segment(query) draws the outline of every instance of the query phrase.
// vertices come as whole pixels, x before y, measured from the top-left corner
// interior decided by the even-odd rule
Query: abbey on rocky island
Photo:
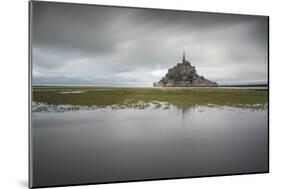
[[[185,59],[185,52],[183,52],[183,56],[182,63],[178,63],[177,65],[172,68],[169,69],[167,74],[160,81],[156,83],[156,82],[153,83],[153,87],[195,87],[199,86],[206,87],[216,87],[218,83],[210,81],[202,76],[199,76],[196,71],[195,66],[192,66],[189,61]]]

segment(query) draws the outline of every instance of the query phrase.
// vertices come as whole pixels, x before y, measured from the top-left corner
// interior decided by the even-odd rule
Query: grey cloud
[[[149,86],[155,81],[159,80],[164,75],[168,68],[173,66],[181,60],[182,51],[186,50],[190,61],[197,69],[200,74],[219,83],[246,83],[259,81],[267,83],[267,17],[193,12],[124,8],[56,3],[38,2],[34,1],[33,6],[33,84],[80,84]]]

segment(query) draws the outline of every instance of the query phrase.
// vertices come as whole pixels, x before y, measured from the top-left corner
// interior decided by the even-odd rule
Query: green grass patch
[[[131,107],[139,106],[140,103],[144,107],[151,103],[159,106],[160,102],[179,107],[187,107],[199,105],[210,105],[239,107],[243,107],[259,105],[263,106],[268,104],[268,90],[242,89],[203,88],[123,88],[89,87],[33,87],[33,102],[40,102],[48,104],[57,105],[63,104],[74,105],[89,106],[106,107],[110,106]]]

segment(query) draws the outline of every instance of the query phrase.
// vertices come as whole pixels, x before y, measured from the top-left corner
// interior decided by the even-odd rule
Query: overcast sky
[[[88,85],[142,86],[152,86],[153,81],[159,81],[169,69],[181,61],[184,49],[186,53],[186,57],[196,68],[199,75],[221,84],[241,84],[266,83],[268,71],[267,64],[267,50],[268,46],[267,35],[267,18],[259,16],[249,16],[176,11],[111,7],[68,4],[61,3],[33,2],[33,28],[32,32],[33,40],[33,84]]]

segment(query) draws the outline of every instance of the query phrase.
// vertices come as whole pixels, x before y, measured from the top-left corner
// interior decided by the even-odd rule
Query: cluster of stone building
[[[185,53],[183,53],[183,56],[182,63],[178,63],[177,65],[172,68],[169,69],[167,74],[160,81],[156,83],[154,81],[153,86],[156,87],[195,87],[199,86],[206,87],[213,87],[217,86],[217,83],[206,79],[202,76],[199,76],[196,71],[195,67],[191,65],[189,61],[185,59]]]

